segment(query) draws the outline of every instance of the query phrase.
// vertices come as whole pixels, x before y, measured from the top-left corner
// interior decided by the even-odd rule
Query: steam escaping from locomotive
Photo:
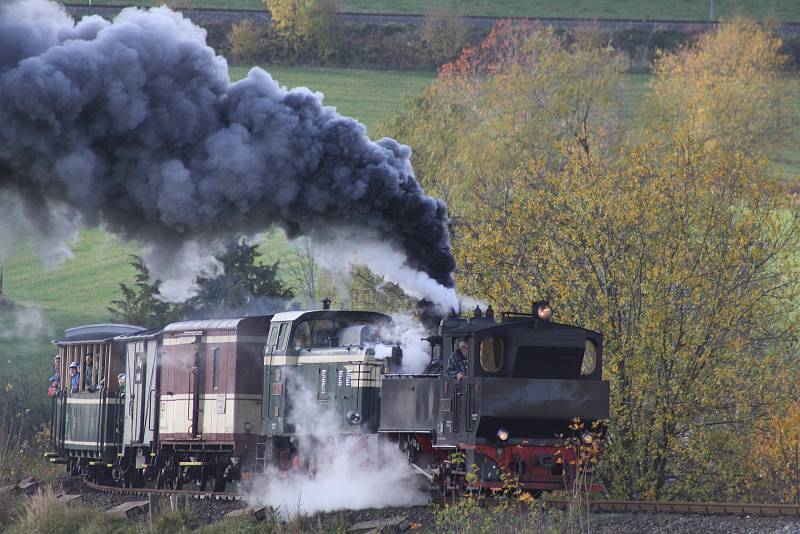
[[[363,125],[322,104],[322,95],[303,88],[283,89],[264,71],[255,67],[243,80],[231,84],[226,61],[205,44],[205,31],[167,8],[125,9],[110,23],[96,16],[75,22],[56,4],[43,0],[18,0],[0,6],[0,190],[18,193],[25,217],[40,235],[50,237],[49,250],[62,250],[77,225],[102,226],[113,234],[148,245],[147,262],[175,299],[187,296],[196,275],[213,273],[216,266],[210,259],[217,243],[230,235],[253,235],[272,226],[281,226],[290,238],[306,234],[318,243],[338,237],[344,228],[360,242],[377,242],[393,253],[391,261],[383,261],[379,272],[411,294],[435,303],[443,311],[457,306],[453,285],[454,260],[450,250],[447,210],[442,202],[424,194],[412,171],[409,148],[389,138],[371,142]]]
[[[312,390],[298,373],[288,373],[287,378],[293,383],[291,410],[286,417],[293,422],[297,448],[286,460],[288,470],[280,472],[277,466],[265,477],[256,480],[247,500],[254,504],[268,505],[278,509],[284,517],[324,511],[422,505],[429,501],[427,493],[421,489],[420,478],[410,467],[408,460],[395,443],[380,439],[375,435],[358,434],[343,436],[337,432],[337,412],[317,400],[317,392]]]

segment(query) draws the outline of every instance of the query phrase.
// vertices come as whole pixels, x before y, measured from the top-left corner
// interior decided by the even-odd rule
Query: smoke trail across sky
[[[364,230],[364,240],[377,240],[397,253],[403,279],[391,279],[395,271],[383,267],[383,274],[413,294],[424,296],[445,308],[454,301],[452,273],[456,265],[450,251],[447,212],[443,203],[424,194],[410,166],[410,149],[389,138],[371,142],[363,125],[322,104],[322,96],[303,88],[285,90],[261,69],[252,69],[245,79],[231,84],[225,60],[205,44],[205,31],[168,8],[124,9],[112,23],[93,16],[74,22],[58,5],[44,0],[14,0],[0,7],[0,189],[18,193],[26,219],[51,242],[73,236],[77,225],[100,226],[117,235],[148,244],[147,263],[177,294],[189,287],[179,281],[213,269],[214,242],[231,235],[254,234],[277,224],[291,237],[305,234],[320,242],[340,235],[340,228]],[[424,277],[408,276],[408,270],[425,273]],[[182,270],[173,268],[190,255]]]

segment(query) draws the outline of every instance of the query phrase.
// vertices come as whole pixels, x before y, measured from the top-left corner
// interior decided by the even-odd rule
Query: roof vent
[[[330,297],[327,297],[323,298],[321,302],[322,302],[323,310],[330,310],[331,302],[332,304],[332,300]]]

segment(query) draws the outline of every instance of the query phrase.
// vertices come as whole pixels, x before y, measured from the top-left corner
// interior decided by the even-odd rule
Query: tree
[[[618,128],[618,98],[624,64],[621,55],[612,49],[592,43],[572,43],[551,29],[525,23],[500,21],[479,47],[464,50],[457,59],[442,68],[436,82],[419,97],[407,102],[404,112],[383,127],[386,133],[413,147],[415,172],[426,189],[447,201],[457,237],[462,219],[469,219],[479,196],[481,202],[498,203],[509,194],[513,171],[528,160],[545,160],[550,168],[562,165],[563,147],[578,142],[586,150],[603,151],[605,144],[615,141]]]
[[[263,36],[251,20],[245,20],[233,25],[227,36],[228,43],[230,47],[233,58],[239,63],[255,63],[259,58],[264,48]]]
[[[467,35],[467,27],[463,17],[456,12],[449,10],[439,9],[432,12],[426,16],[423,23],[418,30],[420,42],[426,50],[428,56],[438,65],[453,59],[465,43]]]
[[[244,315],[273,312],[277,309],[284,309],[288,300],[293,299],[293,294],[278,277],[279,260],[269,266],[257,262],[260,255],[257,244],[250,244],[243,238],[230,242],[223,254],[217,257],[224,267],[224,273],[214,278],[198,278],[197,283],[200,289],[197,295],[185,303],[192,316],[201,317],[235,314]]]
[[[120,283],[122,299],[111,301],[112,307],[106,308],[115,319],[147,328],[159,328],[177,320],[181,314],[181,307],[167,302],[161,299],[159,289],[161,284],[160,280],[151,281],[149,269],[140,256],[131,255],[131,264],[136,272],[133,285]]]
[[[645,102],[645,113],[649,120],[644,122],[650,128],[656,127],[665,135],[679,128],[685,129],[697,142],[751,155],[762,154],[774,156],[778,150],[796,145],[796,126],[800,118],[800,113],[794,103],[797,81],[786,75],[790,64],[790,57],[780,52],[782,40],[753,21],[737,18],[700,37],[695,47],[682,47],[675,53],[661,56],[656,63],[652,97]]]
[[[337,8],[336,0],[265,0],[265,4],[270,12],[275,31],[285,39],[288,45],[298,53],[302,53],[305,49],[312,48],[316,53],[318,58],[324,61],[334,54],[338,46],[338,27],[336,18]]]

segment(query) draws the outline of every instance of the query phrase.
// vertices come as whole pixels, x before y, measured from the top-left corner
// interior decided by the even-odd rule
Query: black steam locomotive
[[[570,419],[599,420],[609,416],[609,384],[602,380],[602,335],[585,329],[550,322],[550,306],[540,301],[530,313],[506,313],[496,322],[490,307],[485,314],[478,308],[471,319],[455,316],[443,319],[429,339],[432,364],[424,374],[403,374],[402,351],[385,340],[393,326],[391,317],[376,312],[333,310],[291,311],[268,316],[172,323],[161,330],[145,330],[127,325],[90,325],[67,330],[65,338],[53,342],[59,347],[61,384],[70,385],[70,374],[80,374],[77,388],[63,387],[53,399],[51,462],[66,464],[72,474],[129,486],[149,484],[177,489],[188,483],[220,491],[236,481],[246,483],[260,476],[286,476],[310,472],[312,463],[324,461],[324,449],[310,457],[301,451],[297,417],[300,389],[332,417],[331,436],[355,436],[368,443],[390,442],[405,452],[415,469],[440,488],[453,485],[452,452],[463,452],[466,469],[478,468],[478,486],[499,487],[501,472],[514,472],[523,488],[541,490],[561,488],[564,465],[556,460],[559,433],[569,433]],[[447,375],[448,356],[463,342],[468,354],[465,376],[458,378]],[[85,355],[93,354],[90,368]]]

